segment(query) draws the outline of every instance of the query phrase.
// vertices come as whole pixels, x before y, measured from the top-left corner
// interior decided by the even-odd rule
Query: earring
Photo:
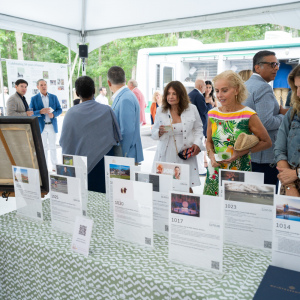
[[[236,101],[236,103],[238,99],[238,95],[235,95]]]

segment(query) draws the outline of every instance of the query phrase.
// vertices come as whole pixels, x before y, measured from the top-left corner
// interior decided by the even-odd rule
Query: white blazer
[[[190,147],[195,143],[202,151],[206,150],[202,142],[203,134],[203,126],[199,114],[195,105],[189,104],[188,108],[182,112],[181,116],[181,120],[183,128],[183,143],[177,143],[177,147],[179,152]],[[170,125],[171,115],[169,110],[166,112],[162,112],[162,107],[158,107],[156,112],[155,121],[154,125],[152,129],[152,139],[161,141],[158,143],[157,150],[162,155],[164,155],[166,150],[170,135],[166,134],[166,133],[159,137],[159,127],[162,125]]]

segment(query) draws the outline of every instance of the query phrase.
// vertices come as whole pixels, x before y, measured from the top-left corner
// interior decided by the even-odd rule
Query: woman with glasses
[[[277,168],[279,172],[278,177],[282,184],[280,194],[290,196],[300,197],[300,124],[300,64],[291,71],[288,77],[288,83],[292,90],[291,103],[291,108],[285,115],[279,128],[275,145],[274,151]]]

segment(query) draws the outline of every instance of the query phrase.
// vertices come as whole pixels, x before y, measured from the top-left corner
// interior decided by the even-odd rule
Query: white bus
[[[144,93],[146,99],[151,106],[152,96],[157,89],[162,92],[167,83],[173,80],[178,80],[182,82],[189,93],[193,88],[196,77],[206,80],[210,80],[220,72],[230,69],[236,72],[248,69],[252,69],[252,61],[253,57],[258,51],[265,50],[274,51],[279,61],[295,66],[299,64],[300,52],[300,38],[292,38],[290,34],[278,31],[279,32],[266,32],[266,40],[213,44],[203,44],[199,41],[191,39],[180,39],[177,46],[173,47],[147,48],[139,50],[137,65],[137,79],[140,90]]]

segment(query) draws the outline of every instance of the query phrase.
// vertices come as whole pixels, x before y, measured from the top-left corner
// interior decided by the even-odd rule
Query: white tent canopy
[[[0,7],[0,28],[15,31],[49,37],[69,47],[77,53],[77,43],[89,43],[89,52],[115,39],[172,32],[249,25],[268,23],[300,29],[300,1],[286,0],[253,0],[249,1],[223,0],[215,0],[210,2],[195,0],[129,0],[125,1],[119,0],[110,1],[88,0],[53,0],[48,2],[35,0],[26,1],[22,0],[13,0]]]

